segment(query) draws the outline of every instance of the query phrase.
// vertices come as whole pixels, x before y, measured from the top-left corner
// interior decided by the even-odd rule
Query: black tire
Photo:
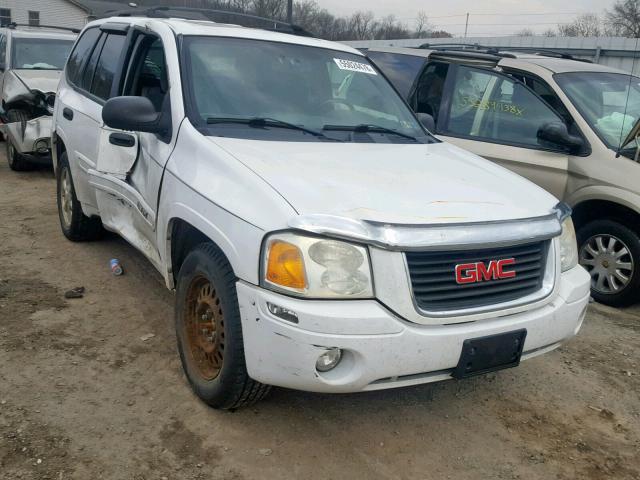
[[[213,244],[205,243],[200,245],[188,254],[181,267],[177,278],[175,321],[178,348],[184,371],[195,394],[211,407],[218,409],[231,409],[249,406],[259,401],[267,395],[271,387],[260,383],[250,378],[246,368],[241,320],[235,284],[236,278],[224,255]],[[217,318],[208,317],[212,325],[216,325],[208,338],[213,347],[219,338],[223,348],[217,347],[221,352],[221,366],[217,366],[217,372],[207,378],[203,373],[203,368],[212,366],[205,361],[205,367],[202,366],[202,351],[198,349],[198,342],[193,342],[189,329],[190,324],[195,326],[194,331],[202,330],[203,323],[199,323],[201,304],[196,300],[194,304],[193,289],[198,289],[199,282],[208,282],[213,291],[211,297],[216,299]],[[201,358],[200,365],[195,358],[195,354]],[[194,324],[188,315],[196,319]]]
[[[30,171],[34,166],[26,160],[22,155],[20,155],[11,141],[9,136],[6,136],[6,154],[9,167],[14,171]],[[9,110],[7,113],[9,123],[28,121],[28,117],[26,113],[20,110]]]
[[[580,262],[592,275],[592,296],[597,302],[616,307],[625,307],[640,301],[640,238],[637,232],[614,220],[596,220],[583,225],[577,232],[578,245],[580,254]],[[609,238],[613,237],[619,242],[616,252],[623,252],[622,247],[626,247],[628,253],[623,256],[619,257],[619,261],[631,265],[631,271],[625,270],[619,271],[631,280],[621,288],[621,283],[614,278],[620,291],[615,291],[610,286],[610,280],[605,281],[604,289],[609,291],[599,291],[594,284],[596,276],[593,263],[598,263],[598,267],[604,268],[611,264],[607,263],[592,262],[594,256],[590,253],[585,251],[589,245],[594,246],[598,237]],[[603,262],[608,262],[608,258],[604,257]]]
[[[81,205],[76,196],[75,190],[66,152],[61,155],[56,175],[57,195],[56,193],[59,218],[62,231],[66,238],[72,241],[77,242],[95,240],[101,238],[104,233],[104,229],[100,218],[96,217],[87,217],[82,211]],[[64,183],[68,179],[69,183],[68,188],[65,189]]]

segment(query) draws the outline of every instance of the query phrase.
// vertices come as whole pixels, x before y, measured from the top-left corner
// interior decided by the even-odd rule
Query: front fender
[[[172,229],[173,223],[179,219],[189,224],[200,231],[220,248],[228,260],[237,278],[254,284],[258,284],[258,276],[261,242],[265,233],[262,229],[243,220],[203,197],[187,186],[167,171],[165,175],[158,212],[157,237],[165,281],[169,289],[174,288],[174,284],[171,259]]]

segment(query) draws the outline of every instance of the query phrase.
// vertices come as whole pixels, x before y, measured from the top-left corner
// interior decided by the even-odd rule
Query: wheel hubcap
[[[66,228],[71,224],[72,210],[72,194],[71,181],[69,173],[67,168],[64,168],[61,173],[61,209],[64,223]]]
[[[628,247],[623,241],[612,235],[601,234],[593,236],[584,243],[580,250],[580,263],[590,272],[592,289],[601,294],[617,294],[629,285],[634,273],[634,260]]]
[[[224,317],[219,297],[211,282],[203,276],[198,276],[192,282],[188,290],[187,299],[185,325],[185,335],[188,345],[189,353],[200,376],[206,380],[215,379],[219,374],[222,367],[224,356]]]

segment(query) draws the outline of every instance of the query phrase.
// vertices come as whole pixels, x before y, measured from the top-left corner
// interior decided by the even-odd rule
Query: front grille
[[[406,256],[413,292],[417,305],[421,310],[433,312],[466,309],[499,304],[519,299],[535,292],[541,289],[544,276],[549,241],[507,247],[477,250],[424,252],[407,252]],[[516,276],[512,278],[482,281],[476,283],[458,284],[456,280],[455,265],[481,262],[489,265],[490,261],[515,258],[515,264],[508,267],[508,271],[516,271]]]

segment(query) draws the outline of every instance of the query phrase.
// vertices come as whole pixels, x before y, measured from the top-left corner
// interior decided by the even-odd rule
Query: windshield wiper
[[[246,125],[253,128],[262,128],[266,127],[283,128],[301,131],[323,139],[340,142],[341,140],[329,137],[323,133],[309,128],[273,118],[263,117],[245,118],[223,117],[210,117],[206,119],[207,124],[227,124],[232,123]]]
[[[403,133],[393,129],[377,125],[369,124],[360,124],[355,126],[343,125],[325,125],[322,130],[337,131],[347,131],[359,133],[384,133],[396,135],[413,141],[418,142],[417,138],[408,134]]]

